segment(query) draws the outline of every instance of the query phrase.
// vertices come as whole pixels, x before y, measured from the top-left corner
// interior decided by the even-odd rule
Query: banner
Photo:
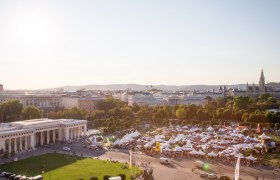
[[[239,180],[239,176],[240,162],[240,157],[238,157],[236,165],[235,172],[234,180]]]

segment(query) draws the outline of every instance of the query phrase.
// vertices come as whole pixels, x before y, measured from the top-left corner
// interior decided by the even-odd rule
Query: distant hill
[[[147,90],[147,87],[147,86],[146,85],[134,84],[110,84],[106,85],[92,85],[72,86],[68,86],[58,87],[64,89],[64,91],[75,91],[83,89],[88,90],[108,90],[112,91],[119,90],[125,90],[129,89],[137,91],[146,90]],[[217,89],[221,86],[225,86],[223,85],[178,85],[180,86],[172,85],[153,85],[152,88],[153,88],[161,90],[204,90]],[[226,87],[232,87],[236,88],[245,89],[246,88],[246,84],[239,84],[235,85],[226,85]],[[39,89],[42,90],[48,91],[51,90],[55,90],[59,88],[51,88],[49,89]],[[149,88],[151,88],[151,86],[148,87]]]

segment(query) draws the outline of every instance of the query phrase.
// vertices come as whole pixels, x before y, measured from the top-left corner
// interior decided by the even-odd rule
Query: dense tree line
[[[126,129],[130,127],[136,127],[146,122],[156,126],[168,125],[171,119],[178,119],[176,122],[182,125],[189,124],[194,122],[203,123],[208,121],[219,122],[233,122],[254,123],[280,123],[280,113],[268,112],[267,109],[279,109],[280,102],[269,94],[263,94],[257,98],[245,97],[242,96],[238,97],[222,97],[214,100],[210,97],[206,97],[207,102],[204,106],[190,105],[162,106],[140,106],[136,104],[132,106],[128,106],[124,103],[118,100],[108,99],[98,105],[98,110],[94,111],[93,115],[90,119],[90,123],[95,127],[105,127],[110,132]]]
[[[131,127],[137,127],[147,123],[158,126],[168,125],[170,123],[170,119],[177,119],[176,122],[182,125],[193,123],[205,123],[210,121],[217,122],[229,122],[258,123],[280,123],[280,113],[268,112],[267,109],[279,109],[280,103],[274,97],[267,93],[261,95],[257,98],[253,98],[244,96],[236,97],[221,97],[215,100],[210,97],[205,98],[207,102],[203,106],[191,105],[161,106],[149,106],[145,105],[141,106],[134,104],[130,106],[120,100],[110,99],[103,100],[97,104],[97,109],[92,112],[92,114],[88,114],[85,110],[74,108],[67,110],[59,109],[48,112],[43,112],[33,106],[29,106],[23,109],[23,108],[19,101],[14,100],[3,103],[0,107],[0,114],[5,123],[16,120],[44,117],[55,119],[66,118],[81,119],[85,119],[89,120],[89,128],[103,128],[110,133],[111,132],[127,129]]]

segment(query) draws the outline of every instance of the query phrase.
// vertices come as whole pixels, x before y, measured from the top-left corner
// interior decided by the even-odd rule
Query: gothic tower
[[[263,71],[263,69],[262,69],[260,78],[259,83],[260,92],[262,93],[265,92],[265,79]]]

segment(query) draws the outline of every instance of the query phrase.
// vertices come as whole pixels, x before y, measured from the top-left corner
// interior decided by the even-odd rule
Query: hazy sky
[[[124,83],[185,85],[194,84],[229,84],[258,82],[262,67],[267,81],[280,81],[280,0],[219,0],[195,0],[191,1],[183,0],[109,0],[88,1],[52,0],[44,1],[36,0],[32,1],[24,0],[0,0],[0,82],[8,89],[30,89],[74,85]]]

